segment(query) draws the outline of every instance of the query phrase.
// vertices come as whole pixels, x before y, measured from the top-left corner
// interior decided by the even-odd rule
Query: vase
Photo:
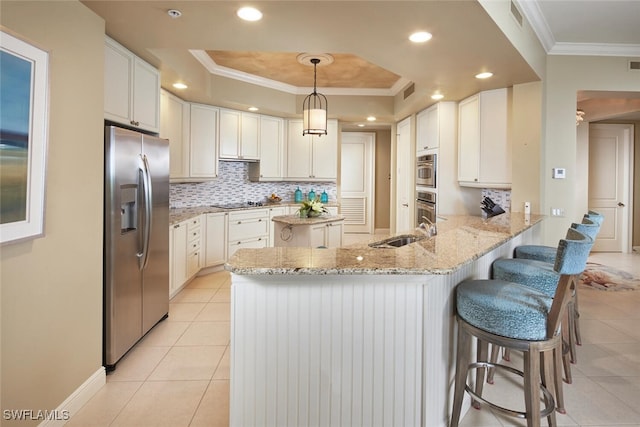
[[[322,212],[318,212],[316,211],[310,210],[307,215],[307,216],[311,218],[316,217],[318,217],[322,215]]]

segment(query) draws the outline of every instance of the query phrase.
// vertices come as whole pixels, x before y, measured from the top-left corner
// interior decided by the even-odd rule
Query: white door
[[[344,232],[349,233],[367,233],[372,234],[374,230],[373,210],[374,188],[373,174],[375,150],[375,134],[362,132],[343,132],[341,148],[341,214],[345,217]]]
[[[631,251],[630,236],[631,197],[630,193],[632,150],[633,125],[619,124],[591,124],[589,130],[589,209],[604,214],[604,220],[593,249],[594,251],[615,252],[623,252],[627,253]]]
[[[398,124],[396,156],[396,232],[403,232],[414,228],[412,225],[412,216],[414,187],[412,180],[413,175],[411,172],[414,167],[414,159],[411,152],[411,116]]]

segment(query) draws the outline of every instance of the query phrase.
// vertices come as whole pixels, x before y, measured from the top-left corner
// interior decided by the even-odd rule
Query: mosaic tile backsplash
[[[256,202],[260,201],[264,202],[273,192],[285,200],[293,200],[295,190],[299,187],[305,196],[312,188],[318,195],[325,191],[329,194],[329,201],[335,201],[337,197],[337,188],[336,183],[288,182],[251,182],[248,178],[249,164],[245,162],[219,161],[218,179],[200,183],[170,184],[170,208],[181,208],[201,206],[223,203],[237,203],[251,201]]]
[[[486,189],[482,189],[482,200],[485,197],[489,197],[493,202],[502,207],[505,212],[510,212],[511,208],[511,190]]]

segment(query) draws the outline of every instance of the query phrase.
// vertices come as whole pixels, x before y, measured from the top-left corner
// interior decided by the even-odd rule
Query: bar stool
[[[527,419],[527,427],[538,427],[542,418],[547,417],[550,426],[556,426],[553,387],[549,390],[548,386],[554,382],[553,361],[561,352],[560,324],[570,297],[570,288],[575,285],[574,276],[583,272],[593,239],[574,229],[569,229],[565,239],[560,240],[554,269],[560,276],[553,298],[531,287],[502,280],[466,280],[456,287],[456,301],[458,329],[454,398],[450,427],[458,427],[465,390],[476,400],[488,404],[491,408],[510,415]],[[485,368],[502,368],[524,377],[524,396],[526,412],[521,412],[501,407],[482,398]],[[510,367],[486,361],[488,343],[524,352],[524,371],[518,371]],[[478,342],[478,362],[470,363],[471,337],[476,337]],[[475,390],[467,384],[468,372],[476,368]],[[542,391],[545,407],[540,409],[540,391]]]
[[[552,297],[560,277],[553,269],[553,263],[526,258],[513,258],[511,259],[500,259],[495,261],[492,266],[492,277],[496,279],[505,280],[533,287],[538,290]],[[576,363],[577,359],[576,345],[579,341],[579,313],[577,307],[577,289],[574,288],[565,321],[566,326],[563,330],[568,351],[563,353],[569,357],[562,357],[567,384],[572,382],[571,370],[569,361]],[[581,224],[574,223],[570,226],[595,240],[600,228],[599,224],[585,218]],[[492,355],[492,360],[496,359],[497,355],[494,351]],[[493,379],[490,375],[489,380]]]

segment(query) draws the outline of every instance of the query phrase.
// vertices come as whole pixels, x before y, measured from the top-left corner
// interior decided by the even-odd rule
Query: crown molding
[[[299,87],[254,75],[219,65],[203,50],[188,50],[192,55],[212,74],[284,92],[296,95],[306,95],[314,90],[312,87]],[[326,95],[345,96],[394,96],[408,84],[409,80],[401,77],[390,89],[364,88],[318,88],[316,89]]]
[[[628,57],[640,57],[640,44],[616,44],[594,43],[573,43],[557,42],[547,54],[554,55],[566,55],[589,56],[605,56]]]
[[[525,0],[513,0],[519,8],[531,26],[534,32],[548,54],[556,43],[555,38],[537,1]]]

